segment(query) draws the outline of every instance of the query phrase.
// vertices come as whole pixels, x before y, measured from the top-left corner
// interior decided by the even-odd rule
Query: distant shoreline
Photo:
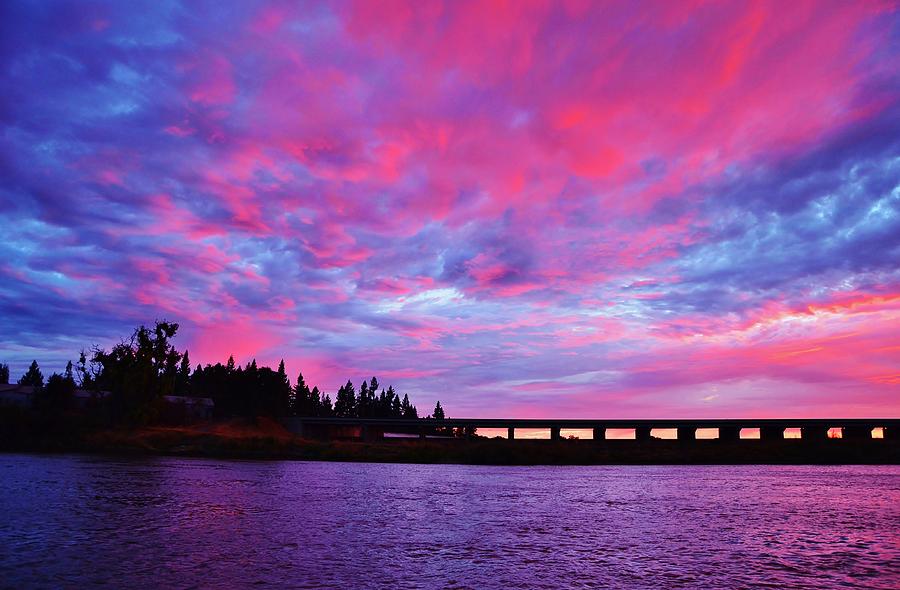
[[[126,430],[96,430],[62,438],[44,434],[0,441],[0,452],[83,453],[140,456],[177,456],[234,459],[334,461],[403,463],[497,465],[624,465],[853,464],[900,464],[900,445],[888,440],[825,440],[812,443],[799,440],[770,441],[746,440],[734,442],[707,440],[686,444],[673,440],[654,439],[650,441],[610,440],[599,442],[584,440],[514,440],[479,438],[469,439],[425,440],[394,439],[376,442],[308,440],[293,436],[271,420],[256,424],[225,423],[175,427],[157,426]]]

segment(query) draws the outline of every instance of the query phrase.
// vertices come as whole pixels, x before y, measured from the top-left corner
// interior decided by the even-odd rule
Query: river
[[[239,588],[252,587],[345,588],[734,588],[750,586],[900,588],[900,466],[684,466],[532,467],[236,461],[178,458],[123,458],[0,454],[0,586],[12,588],[82,588],[96,586],[123,588]]]

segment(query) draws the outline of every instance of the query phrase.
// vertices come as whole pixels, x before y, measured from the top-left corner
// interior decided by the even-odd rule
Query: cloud
[[[58,370],[84,346],[112,344],[138,324],[163,317],[180,322],[193,362],[216,362],[229,353],[274,364],[281,358],[330,392],[349,377],[385,376],[427,406],[439,397],[454,415],[658,415],[662,413],[895,413],[899,410],[892,334],[900,282],[900,144],[896,17],[891,6],[860,3],[718,3],[695,6],[649,2],[601,9],[588,3],[394,3],[389,9],[369,2],[291,4],[246,2],[226,9],[205,3],[60,3],[8,3],[0,9],[0,250],[0,358],[22,371],[33,357]]]

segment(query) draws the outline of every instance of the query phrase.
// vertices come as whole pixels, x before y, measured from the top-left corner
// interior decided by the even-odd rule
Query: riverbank
[[[589,440],[512,440],[483,438],[439,440],[387,439],[375,442],[310,440],[294,436],[275,421],[262,419],[252,423],[232,422],[182,426],[154,426],[135,429],[93,430],[67,433],[63,436],[45,434],[0,439],[0,451],[77,452],[110,454],[159,455],[259,459],[285,459],[325,461],[507,465],[694,464],[900,464],[900,445],[888,440],[825,440],[813,443],[796,440],[771,441],[749,440],[736,441],[700,440],[687,443],[673,440],[608,440],[596,443]]]

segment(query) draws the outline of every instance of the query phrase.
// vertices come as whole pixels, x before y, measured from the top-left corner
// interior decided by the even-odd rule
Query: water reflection
[[[229,461],[160,458],[135,460],[2,455],[0,461],[0,571],[10,587],[79,587],[98,584],[120,587],[243,587],[252,585],[302,587],[469,587],[473,588],[644,587],[838,586],[896,588],[900,579],[900,558],[895,525],[900,521],[900,468],[891,467],[490,467]]]

